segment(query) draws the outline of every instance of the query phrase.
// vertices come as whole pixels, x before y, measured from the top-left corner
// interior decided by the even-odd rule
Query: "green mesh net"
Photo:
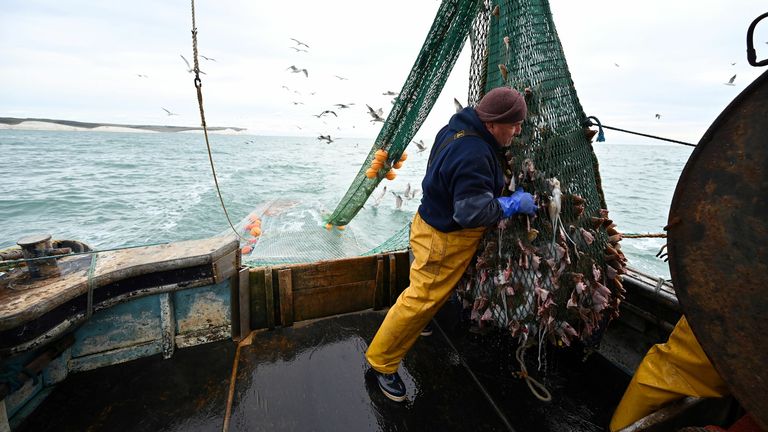
[[[374,255],[388,252],[405,250],[409,248],[410,232],[410,222],[402,228],[388,239],[380,245],[362,255]]]
[[[547,0],[502,1],[482,12],[476,23],[487,22],[487,53],[485,91],[501,86],[513,87],[525,95],[529,110],[521,134],[507,151],[503,162],[509,186],[508,195],[518,187],[533,194],[541,208],[536,217],[515,216],[488,230],[481,243],[476,257],[459,284],[458,291],[472,310],[472,318],[481,326],[489,324],[509,329],[512,334],[526,338],[531,335],[561,345],[569,345],[575,337],[590,345],[597,341],[608,320],[616,316],[623,291],[619,277],[624,267],[624,258],[610,234],[616,228],[608,218],[589,132],[584,126],[586,119],[576,94]]]
[[[396,163],[427,117],[440,93],[461,51],[473,20],[477,14],[479,5],[478,1],[456,0],[444,0],[441,5],[424,44],[369,154],[353,182],[339,204],[328,219],[329,223],[338,226],[345,226],[358,213],[369,196],[390,169],[391,165]],[[377,150],[384,150],[388,152],[386,164],[371,178],[365,176]]]
[[[488,90],[501,86],[513,87],[525,95],[529,110],[520,135],[501,160],[509,185],[507,195],[519,187],[534,195],[541,209],[535,217],[515,216],[487,230],[476,255],[456,289],[479,326],[501,327],[522,338],[568,345],[575,339],[594,345],[608,321],[617,315],[624,291],[620,279],[626,261],[618,243],[621,237],[608,215],[600,183],[597,161],[591,145],[592,132],[585,127],[585,115],[576,94],[547,0],[502,0],[498,1],[443,0],[423,47],[366,160],[344,197],[330,216],[319,222],[316,216],[306,216],[294,239],[306,245],[327,243],[339,250],[322,246],[328,255],[347,253],[355,241],[349,230],[342,237],[337,230],[349,223],[385,175],[398,160],[432,108],[468,36],[473,48],[467,99],[473,107]],[[275,263],[298,259],[268,252],[285,250],[279,243],[286,240],[264,236],[255,243],[252,262]],[[410,226],[406,226],[378,247],[359,255],[366,255],[407,249]],[[378,150],[388,151],[382,167],[370,168]],[[334,228],[329,231],[317,230],[317,225],[327,222]],[[311,251],[302,251],[309,262],[318,259]],[[308,241],[306,232],[314,232],[319,238]]]
[[[620,250],[614,224],[608,219],[590,133],[585,127],[585,115],[577,97],[547,0],[503,0],[495,3],[486,0],[475,14],[472,1],[447,1],[443,3],[431,31],[399,99],[356,179],[330,219],[333,224],[345,224],[355,215],[388,168],[384,167],[373,180],[366,177],[368,166],[378,149],[389,150],[389,162],[395,162],[429,111],[453,64],[466,34],[471,34],[472,54],[468,99],[472,106],[490,89],[501,86],[513,87],[525,95],[529,110],[522,132],[504,156],[503,164],[509,186],[507,194],[519,187],[533,194],[542,209],[536,217],[518,216],[503,221],[486,232],[476,256],[459,285],[458,291],[472,311],[471,317],[481,326],[492,325],[508,329],[514,335],[568,345],[576,337],[589,344],[597,341],[608,320],[616,316],[623,291],[620,280],[625,260]],[[406,227],[371,253],[404,248],[408,239]]]

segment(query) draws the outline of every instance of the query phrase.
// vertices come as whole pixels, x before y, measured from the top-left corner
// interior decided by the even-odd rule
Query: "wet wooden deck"
[[[515,431],[603,431],[629,379],[597,354],[582,362],[580,353],[551,349],[546,357],[544,382],[553,394],[553,403],[542,403],[533,397],[524,382],[511,376],[518,368],[510,341],[497,335],[481,336],[468,332],[458,319],[458,311],[445,307],[439,321],[457,350],[438,332],[417,342],[399,370],[408,388],[407,401],[399,405],[383,397],[369,373],[363,354],[384,316],[384,312],[369,311],[298,323],[292,327],[256,332],[250,345],[241,348],[235,364],[236,346],[228,340],[180,350],[168,361],[156,356],[73,375],[59,385],[19,429],[25,431],[221,431],[226,421],[230,431],[352,431],[457,430],[487,431],[510,430],[482,392],[487,391]],[[461,362],[462,357],[483,385],[479,387]],[[536,353],[529,351],[529,370],[536,371]],[[230,398],[231,376],[235,376],[233,391]]]

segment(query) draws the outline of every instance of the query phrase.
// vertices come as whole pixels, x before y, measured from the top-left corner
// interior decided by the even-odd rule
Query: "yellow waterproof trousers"
[[[654,412],[665,404],[687,396],[704,397],[721,397],[729,394],[727,387],[703,351],[684,316],[678,322],[666,343],[654,345],[645,356],[635,373],[616,410],[610,423],[610,431],[615,432]]]
[[[372,368],[381,373],[390,374],[396,372],[401,361],[417,339],[422,329],[448,299],[476,252],[477,246],[485,230],[485,227],[465,229],[448,233],[441,232],[428,225],[417,212],[412,222],[410,236],[410,243],[414,259],[410,269],[410,286],[403,291],[395,303],[389,310],[383,322],[366,352],[366,357]]]

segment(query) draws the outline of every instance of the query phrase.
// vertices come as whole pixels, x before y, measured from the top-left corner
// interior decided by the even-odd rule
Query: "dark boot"
[[[392,374],[384,374],[373,370],[374,376],[375,376],[379,387],[386,397],[397,402],[401,402],[405,400],[406,392],[406,388],[404,383],[398,373],[396,372]]]

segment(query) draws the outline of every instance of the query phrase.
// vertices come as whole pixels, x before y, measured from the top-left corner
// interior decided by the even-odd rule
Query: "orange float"
[[[242,247],[241,252],[243,254],[248,254],[252,251],[252,247],[248,245]]]
[[[250,230],[250,234],[256,237],[260,236],[262,232],[260,228],[258,227],[254,227]]]
[[[385,176],[388,180],[393,180],[395,179],[397,175],[394,169],[389,171],[388,171]]]
[[[380,149],[375,152],[375,157],[374,155],[375,160],[381,161],[382,163],[387,160],[388,152],[385,150]]]

